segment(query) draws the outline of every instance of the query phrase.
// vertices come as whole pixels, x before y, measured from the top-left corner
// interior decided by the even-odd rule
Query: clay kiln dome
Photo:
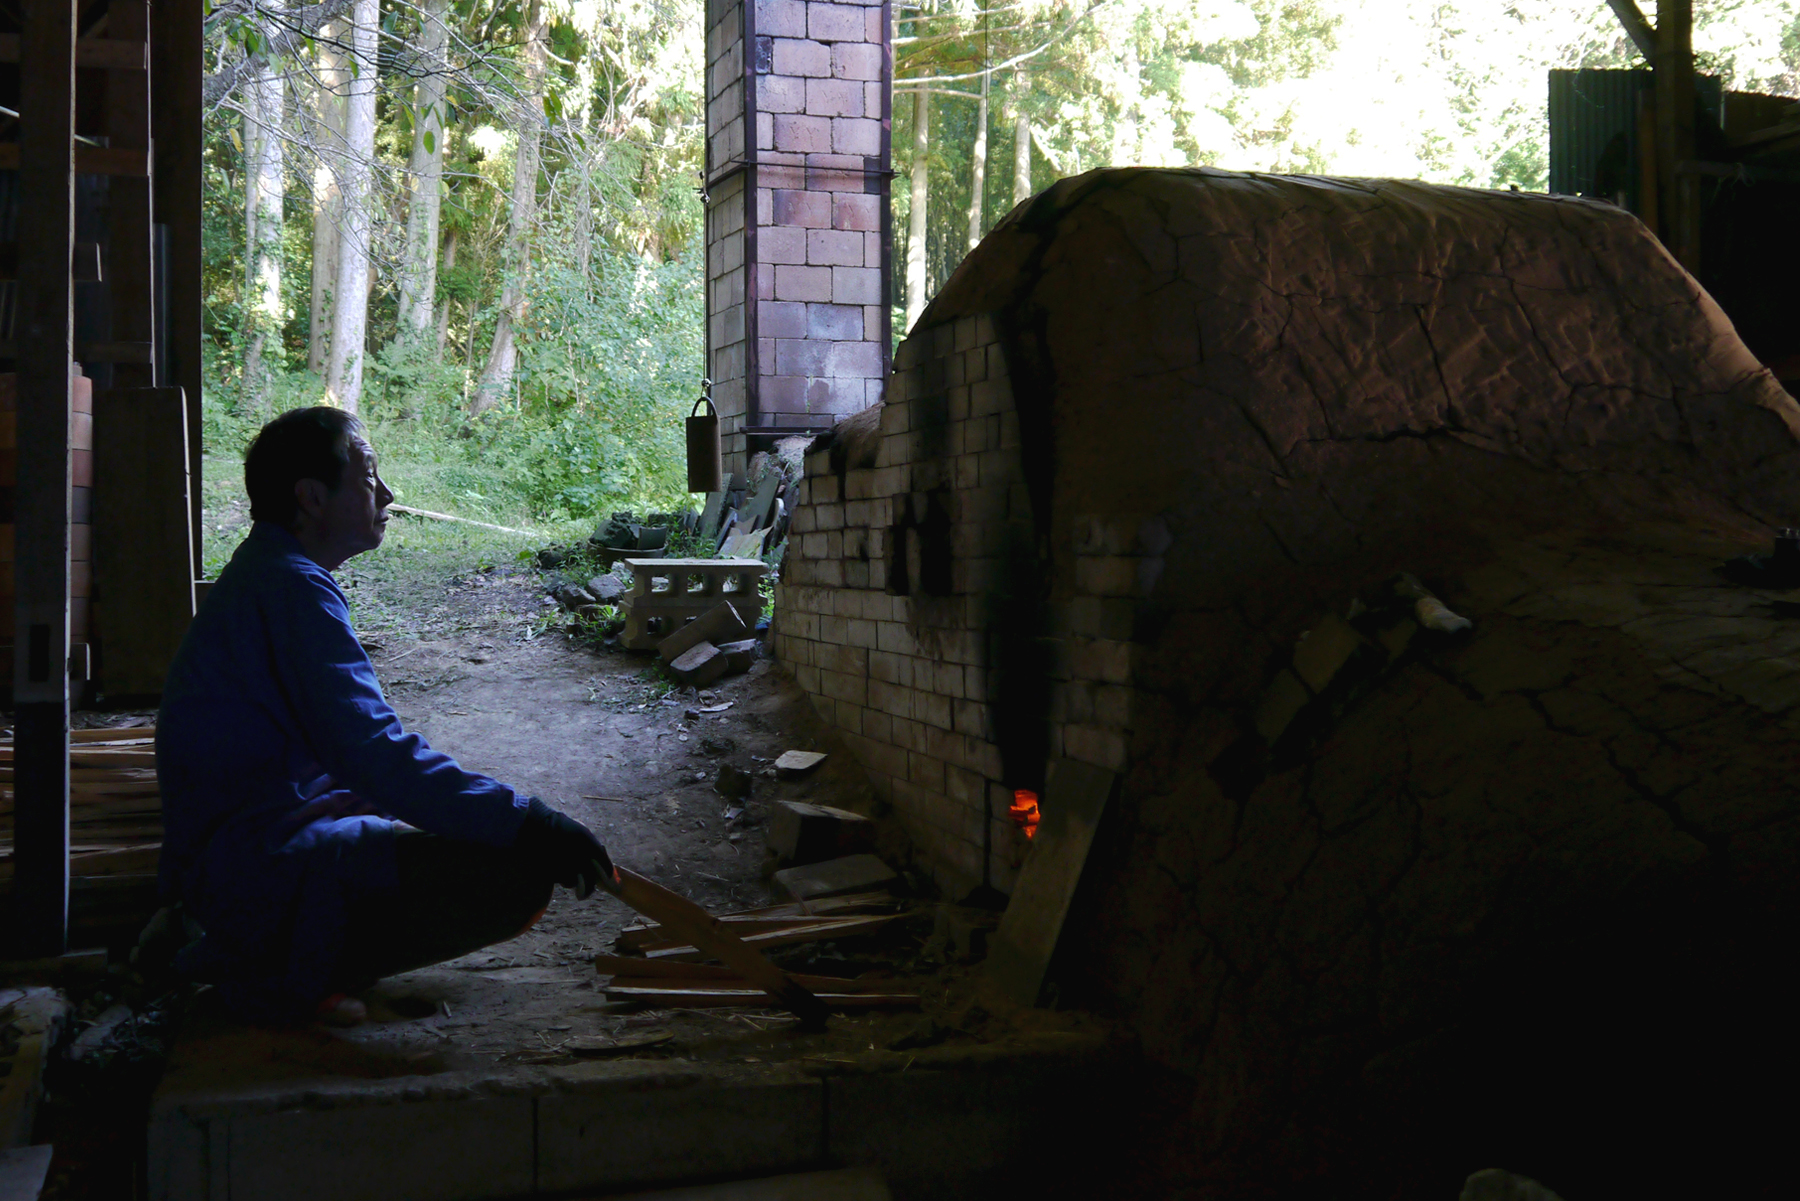
[[[1315,1187],[1356,1194],[1453,1188],[1463,1173],[1497,1162],[1540,1175],[1573,1199],[1684,1179],[1753,1191],[1776,1146],[1757,1082],[1796,1063],[1783,997],[1800,916],[1800,811],[1793,782],[1800,625],[1713,570],[1800,516],[1800,409],[1745,349],[1718,308],[1629,214],[1589,201],[1386,182],[1127,169],[1069,179],[1021,206],[965,261],[900,349],[886,404],[812,454],[778,602],[777,651],[854,748],[946,891],[1009,886],[1024,847],[1004,817],[1011,788],[1041,784],[1048,759],[1077,758],[1116,772],[1119,782],[1055,966],[1062,991],[1132,1019],[1150,1056],[1187,1082],[1164,1164],[1176,1186],[1215,1196]],[[1475,626],[1456,638],[1418,630],[1389,581],[1412,572]]]

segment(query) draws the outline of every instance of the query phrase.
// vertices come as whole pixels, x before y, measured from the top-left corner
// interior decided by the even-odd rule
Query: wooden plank
[[[189,0],[178,3],[156,3],[151,9],[152,138],[157,162],[152,179],[156,222],[167,230],[163,275],[168,304],[166,327],[158,337],[166,356],[166,370],[159,369],[155,384],[183,388],[187,411],[188,461],[191,466],[189,505],[191,580],[202,577],[201,551],[202,391],[203,295],[202,265],[203,5]]]
[[[14,936],[18,953],[31,956],[59,955],[67,947],[69,813],[68,720],[70,461],[69,439],[73,318],[70,266],[74,240],[74,93],[76,0],[36,0],[26,8],[21,45],[20,108],[32,116],[20,125],[18,237],[21,263],[18,291],[17,474],[14,494],[15,598],[13,691],[16,787]]]
[[[609,1000],[627,1000],[678,1008],[698,1008],[732,1006],[766,1007],[769,1003],[769,995],[757,988],[725,989],[699,985],[685,987],[668,984],[621,984],[616,981],[605,986],[603,990]],[[827,1010],[902,1007],[917,1007],[920,997],[910,994],[851,993],[820,993],[814,999]]]
[[[1052,763],[1042,806],[1042,819],[984,964],[985,979],[1004,996],[1020,1005],[1035,1006],[1052,956],[1084,868],[1094,835],[1115,781],[1115,774],[1087,764],[1063,758]]]
[[[1692,0],[1658,0],[1654,68],[1658,174],[1663,223],[1662,238],[1667,249],[1692,274],[1700,271],[1700,211],[1698,179],[1677,173],[1676,163],[1699,158],[1696,150],[1695,85],[1692,40]]]
[[[143,150],[124,148],[76,146],[74,158],[75,169],[78,174],[147,177],[149,173],[148,154]],[[17,170],[20,165],[20,143],[0,143],[0,170]]]
[[[854,924],[865,919],[858,916],[848,915],[823,918],[809,915],[769,916],[727,914],[718,916],[716,920],[726,925],[740,938],[767,933],[774,933],[806,929],[829,929],[835,925]],[[615,940],[617,946],[629,950],[671,943],[670,933],[658,924],[643,924],[624,927]],[[0,779],[10,778],[3,774],[5,769],[0,767]]]
[[[858,854],[818,863],[784,869],[774,874],[774,880],[798,900],[809,901],[815,898],[888,886],[899,879],[899,874],[874,855]]]
[[[829,1011],[809,991],[792,981],[756,949],[748,946],[698,905],[627,869],[617,868],[612,879],[602,880],[605,887],[634,910],[670,929],[700,949],[722,960],[784,1007],[795,1013],[806,1028],[821,1028]]]
[[[640,982],[663,980],[695,980],[711,982],[721,987],[753,987],[733,969],[719,965],[658,960],[601,954],[594,958],[598,973]],[[790,978],[808,989],[839,993],[879,991],[890,981],[845,978],[790,973]]]
[[[185,517],[189,510],[189,445],[185,396],[180,388],[113,389],[96,397],[95,576],[96,626],[93,638],[99,649],[101,685],[109,695],[153,698],[158,694],[194,611],[191,528]]]
[[[737,934],[735,928],[728,927],[744,944],[758,948],[769,948],[866,935],[876,931],[899,915],[881,915],[846,919],[828,920],[802,926],[790,926],[749,934]],[[701,955],[703,950],[684,938],[671,938],[666,941],[650,942],[639,948],[647,958],[676,958]]]

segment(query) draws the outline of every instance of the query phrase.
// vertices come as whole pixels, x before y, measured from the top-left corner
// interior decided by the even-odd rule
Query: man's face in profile
[[[389,517],[387,507],[395,498],[379,474],[376,453],[366,440],[357,437],[350,442],[349,457],[336,488],[326,491],[317,524],[320,538],[338,563],[381,545]]]

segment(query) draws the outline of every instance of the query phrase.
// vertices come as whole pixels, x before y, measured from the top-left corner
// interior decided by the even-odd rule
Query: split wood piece
[[[658,647],[658,654],[664,663],[671,664],[691,649],[705,641],[717,645],[743,638],[749,629],[734,607],[729,602],[721,601],[717,605],[666,636]]]
[[[719,915],[721,921],[773,917],[809,918],[834,914],[849,914],[861,911],[891,911],[906,903],[886,890],[842,895],[804,902],[792,901]],[[624,932],[661,929],[652,923],[640,923],[625,927]]]
[[[156,785],[158,781],[153,767],[149,769],[137,767],[71,768],[70,777],[71,784],[87,784],[94,785],[109,784]],[[13,781],[13,767],[0,767],[0,780],[9,783]]]
[[[629,870],[617,867],[612,877],[601,883],[624,903],[727,964],[784,1007],[795,1013],[806,1028],[822,1028],[830,1010],[810,992],[790,979],[757,950],[743,942],[697,904]]]
[[[154,746],[147,744],[142,747],[115,747],[110,744],[77,744],[71,748],[70,761],[72,767],[113,768],[155,768]],[[0,763],[13,763],[13,750],[11,744],[0,744]]]
[[[1095,832],[1116,779],[1114,773],[1077,761],[1060,758],[1051,764],[1042,809],[1043,816],[984,964],[985,977],[1002,995],[1020,1005],[1035,1007],[1071,902],[1082,875]]]
[[[126,727],[75,729],[70,730],[68,735],[70,743],[95,744],[108,744],[112,743],[153,745],[156,734],[156,727]],[[7,730],[4,734],[0,734],[0,747],[11,749],[13,741],[11,731]]]
[[[159,864],[161,841],[138,846],[96,848],[78,845],[70,848],[69,869],[72,877],[87,877],[155,873]],[[11,881],[13,870],[10,844],[0,848],[0,881]]]
[[[742,936],[740,942],[754,948],[768,948],[871,934],[900,915],[880,915],[847,919],[826,919],[817,923]],[[646,958],[665,958],[676,959],[714,954],[704,947],[693,945],[689,938],[686,943],[670,942],[654,944],[641,948]]]
[[[766,1004],[766,993],[756,988],[729,989],[699,985],[683,987],[643,982],[623,984],[616,978],[602,990],[609,1000],[638,1002],[678,1008],[701,1008],[731,1006],[760,1006]],[[909,994],[840,993],[807,994],[825,1009],[854,1009],[919,1006],[919,996]]]
[[[815,928],[827,924],[853,923],[864,919],[853,915],[823,917],[812,915],[747,915],[725,914],[714,919],[727,925],[733,934],[741,938],[765,933]],[[670,932],[657,924],[637,924],[621,930],[614,944],[625,950],[641,950],[648,946],[671,943]]]
[[[660,980],[706,981],[723,988],[743,988],[752,987],[734,970],[725,966],[601,954],[595,957],[597,973],[640,982]],[[808,989],[827,992],[879,992],[891,981],[870,974],[856,978],[846,978],[790,973],[790,978]]]
[[[531,537],[539,536],[535,532],[485,522],[443,513],[419,509],[391,502],[387,507],[391,510],[403,514],[456,523],[471,525],[500,532]]]
[[[628,1053],[668,1043],[673,1039],[673,1032],[661,1030],[624,1036],[616,1039],[600,1037],[578,1037],[569,1039],[563,1046],[564,1051],[579,1056],[598,1056]]]

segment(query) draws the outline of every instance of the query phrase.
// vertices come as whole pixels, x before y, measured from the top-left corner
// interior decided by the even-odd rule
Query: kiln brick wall
[[[1021,546],[1035,555],[1036,527],[1022,469],[1020,431],[1004,349],[989,318],[973,317],[917,332],[900,347],[874,453],[819,451],[808,456],[776,601],[774,648],[826,721],[838,728],[912,837],[914,848],[946,894],[957,897],[983,882],[1009,893],[1025,846],[1007,814],[1013,787],[997,732],[1002,689],[1000,643]],[[1025,694],[1047,690],[1050,752],[1123,770],[1131,722],[1131,629],[1137,600],[1157,571],[1146,559],[1140,521],[1088,518],[1078,523],[1070,588],[1049,607],[1045,680],[1027,682]],[[934,533],[949,569],[932,582],[923,559],[935,549],[921,545],[936,510],[948,523]]]

